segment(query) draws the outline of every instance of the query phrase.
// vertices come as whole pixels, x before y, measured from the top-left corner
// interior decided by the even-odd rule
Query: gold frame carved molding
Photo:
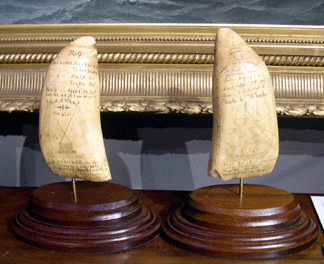
[[[297,116],[324,117],[324,27],[309,26],[284,26],[197,24],[51,24],[47,25],[0,25],[0,111],[37,111],[39,107],[40,91],[47,68],[58,52],[70,42],[81,36],[88,35],[93,36],[97,42],[101,89],[101,107],[103,112],[114,112],[208,114],[212,114],[212,104],[211,95],[214,43],[217,30],[221,27],[229,27],[238,33],[263,59],[269,69],[274,85],[278,116]]]

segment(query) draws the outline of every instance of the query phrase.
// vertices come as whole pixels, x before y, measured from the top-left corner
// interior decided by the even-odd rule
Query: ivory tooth
[[[215,44],[215,62],[213,76],[213,128],[212,143],[209,160],[208,170],[208,174],[215,177],[220,177],[224,180],[228,180],[234,178],[246,178],[250,177],[261,176],[272,171],[278,156],[279,142],[276,110],[274,92],[270,76],[266,66],[261,58],[246,44],[242,38],[233,31],[227,28],[221,28],[217,33]]]
[[[61,51],[49,66],[44,82],[41,96],[39,130],[39,135],[41,151],[46,162],[51,171],[58,176],[70,178],[78,178],[93,181],[105,181],[111,179],[111,177],[106,155],[101,127],[100,114],[100,94],[97,52],[95,40],[91,37],[81,37],[71,43]]]

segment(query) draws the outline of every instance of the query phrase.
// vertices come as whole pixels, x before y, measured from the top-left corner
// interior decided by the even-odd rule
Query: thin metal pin
[[[245,178],[240,178],[240,189],[239,193],[240,197],[240,204],[242,204],[243,196],[243,187],[244,183],[243,179]]]
[[[72,178],[72,183],[74,198],[76,204],[77,202],[77,197],[76,186],[76,182],[75,178]]]

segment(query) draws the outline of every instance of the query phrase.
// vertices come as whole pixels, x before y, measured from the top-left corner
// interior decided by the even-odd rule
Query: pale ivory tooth
[[[95,40],[91,37],[81,37],[71,43],[60,52],[50,65],[45,78],[41,96],[39,128],[39,135],[41,151],[46,162],[51,171],[58,176],[72,178],[79,178],[91,181],[105,181],[111,179],[110,172],[106,156],[101,127],[100,114],[100,94],[97,52]]]
[[[279,143],[276,110],[274,92],[270,76],[265,64],[259,56],[233,31],[227,28],[221,28],[217,33],[215,44],[215,63],[213,75],[213,128],[212,143],[209,160],[208,170],[208,174],[215,177],[220,177],[224,180],[228,180],[234,178],[245,178],[259,176],[263,175],[272,171],[278,156]]]

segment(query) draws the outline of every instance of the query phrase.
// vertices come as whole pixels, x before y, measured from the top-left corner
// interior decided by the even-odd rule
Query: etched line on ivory
[[[100,97],[99,76],[96,45],[95,40],[91,37],[81,37],[71,43],[60,52],[48,68],[41,93],[39,134],[41,150],[44,158],[51,171],[58,176],[70,178],[79,178],[91,181],[105,181],[111,179],[110,172],[106,156],[100,120]]]
[[[213,77],[213,128],[212,143],[209,161],[208,170],[209,175],[227,180],[234,178],[246,178],[250,177],[261,176],[272,171],[278,155],[279,144],[277,120],[274,93],[269,73],[266,66],[260,57],[233,31],[226,28],[222,28],[217,33],[215,44],[215,62]]]

